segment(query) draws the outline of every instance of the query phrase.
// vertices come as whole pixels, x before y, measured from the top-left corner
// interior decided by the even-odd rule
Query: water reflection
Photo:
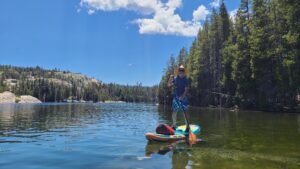
[[[11,104],[7,105],[0,105],[0,142],[5,143],[25,143],[43,141],[51,141],[55,140],[58,136],[67,135],[67,132],[74,131],[87,124],[94,123],[97,118],[101,115],[99,106],[91,105],[83,105],[49,104]],[[74,133],[71,134],[75,135]]]
[[[45,131],[49,130],[53,128],[61,128],[74,125],[78,125],[78,123],[83,123],[91,122],[94,116],[98,116],[101,115],[100,110],[100,106],[89,105],[71,104],[68,105],[64,104],[58,104],[50,105],[52,104],[36,105],[32,104],[24,105],[13,104],[7,106],[1,105],[0,110],[0,131],[22,130],[31,129]]]
[[[180,141],[174,142],[161,143],[153,142],[148,142],[145,148],[145,155],[146,157],[150,157],[156,155],[161,155],[161,156],[165,155],[170,156],[173,168],[178,168],[178,169],[191,167],[194,163],[191,153],[193,152],[194,147],[189,146],[184,139]],[[206,142],[199,139],[197,141],[196,147],[199,147]]]
[[[11,104],[5,105],[1,104],[0,109],[0,155],[6,158],[0,158],[0,164],[1,168],[46,168],[61,168],[190,168],[252,168],[254,163],[256,168],[262,168],[267,165],[271,168],[297,168],[300,163],[300,148],[299,144],[300,136],[300,116],[296,114],[269,113],[240,111],[241,112],[232,112],[225,110],[196,108],[192,107],[188,108],[191,118],[191,123],[198,124],[202,127],[201,133],[196,137],[206,140],[189,148],[184,142],[173,145],[169,143],[150,143],[145,139],[144,134],[155,130],[156,125],[160,123],[171,124],[171,107],[156,106],[149,104]],[[184,124],[184,119],[182,115],[178,115],[178,124]]]

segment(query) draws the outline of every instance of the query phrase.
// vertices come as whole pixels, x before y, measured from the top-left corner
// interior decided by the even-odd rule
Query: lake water
[[[191,123],[202,125],[202,132],[196,136],[204,140],[191,147],[183,143],[173,145],[171,150],[163,153],[157,150],[166,148],[168,143],[149,143],[144,136],[145,132],[155,131],[155,127],[160,123],[171,123],[171,113],[170,109],[149,104],[104,103],[102,104],[14,104],[0,105],[0,169],[28,169],[40,169],[49,168],[53,169],[78,168],[156,168],[160,169],[175,168],[227,169],[244,168],[264,168],[273,169],[300,168],[300,114],[292,114],[257,112],[231,112],[227,110],[190,108]],[[183,117],[179,115],[179,122],[184,123]]]

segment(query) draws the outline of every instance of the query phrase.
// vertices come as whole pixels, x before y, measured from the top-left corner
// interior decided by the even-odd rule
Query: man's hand
[[[179,98],[180,102],[181,101],[184,99],[184,95],[181,95]]]

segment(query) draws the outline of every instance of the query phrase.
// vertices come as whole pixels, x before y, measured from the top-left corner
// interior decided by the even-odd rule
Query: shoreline
[[[49,104],[58,103],[69,103],[82,104],[86,103],[90,104],[99,103],[117,104],[124,103],[148,103],[148,102],[129,102],[118,100],[108,100],[97,102],[82,100],[65,100],[61,102],[43,102],[38,99],[35,97],[28,95],[23,95],[17,96],[13,93],[9,91],[5,91],[1,93],[0,94],[0,103],[1,105],[6,104],[35,104],[46,103],[44,104],[51,103]],[[214,106],[210,105],[205,107],[188,105],[190,106],[188,107],[194,108],[215,109],[222,109],[227,110],[232,112],[247,111],[266,112],[287,113],[300,113],[300,105],[299,105],[293,109],[289,108],[290,107],[285,107],[280,110],[269,110],[249,109],[244,109],[237,107],[239,106],[227,107]],[[165,105],[154,102],[149,102],[150,103],[148,104],[153,104],[157,106],[161,106],[165,107],[166,106],[171,106],[169,105]]]
[[[226,107],[210,106],[205,107],[201,106],[196,106],[188,105],[188,108],[197,109],[205,109],[218,110],[222,109],[220,110],[226,110],[232,112],[246,111],[255,112],[267,112],[280,113],[284,114],[285,113],[291,113],[300,114],[300,105],[293,110],[295,111],[279,111],[271,110],[273,111],[269,110],[270,111],[266,110],[252,109],[246,109],[231,107]],[[169,107],[171,111],[171,105],[166,105],[160,104],[157,106],[165,107]]]

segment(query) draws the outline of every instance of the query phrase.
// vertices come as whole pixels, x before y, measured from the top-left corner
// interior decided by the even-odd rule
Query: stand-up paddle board
[[[154,141],[165,142],[171,141],[184,140],[188,134],[188,132],[185,132],[186,128],[186,125],[180,125],[182,126],[178,126],[175,130],[175,134],[173,135],[168,135],[153,133],[150,132],[145,134],[146,138],[150,141]],[[199,133],[201,129],[200,126],[196,125],[190,125],[190,129],[194,134],[198,134]]]

